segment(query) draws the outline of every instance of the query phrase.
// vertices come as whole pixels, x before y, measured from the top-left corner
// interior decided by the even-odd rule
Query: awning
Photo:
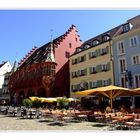
[[[115,86],[111,85],[109,86],[101,87],[93,89],[83,91],[77,92],[74,94],[81,95],[86,95],[84,96],[91,95],[97,95],[101,94],[109,98],[111,102],[111,108],[113,107],[112,102],[113,99],[118,96],[131,96],[136,94],[137,93],[133,90],[129,90],[131,89]]]

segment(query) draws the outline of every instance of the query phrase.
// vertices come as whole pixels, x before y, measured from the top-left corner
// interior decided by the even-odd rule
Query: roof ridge
[[[22,57],[24,58],[18,63],[18,67],[19,67],[32,55],[38,48],[36,46],[32,48],[33,49],[29,51],[31,52],[27,52],[29,53],[24,56],[26,57]]]

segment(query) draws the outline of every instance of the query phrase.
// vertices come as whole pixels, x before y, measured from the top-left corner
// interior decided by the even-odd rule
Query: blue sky
[[[108,30],[125,22],[129,19],[140,14],[140,10],[0,10],[0,63],[3,61],[8,60],[13,66],[13,61],[17,58],[18,63],[34,46],[35,46],[39,47],[51,40],[50,39],[51,33],[51,29],[53,29],[53,38],[55,38],[66,32],[67,30],[71,25],[72,24],[76,25],[78,31],[80,35],[82,41],[85,41],[95,36]]]

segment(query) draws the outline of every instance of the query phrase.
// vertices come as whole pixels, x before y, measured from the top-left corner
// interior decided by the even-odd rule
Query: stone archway
[[[29,89],[27,93],[27,97],[30,97],[35,96],[35,92],[31,89]]]
[[[18,105],[22,105],[22,102],[25,98],[25,94],[23,90],[22,89],[19,93],[18,100]]]
[[[46,90],[44,88],[40,88],[37,93],[37,96],[40,97],[46,97]]]

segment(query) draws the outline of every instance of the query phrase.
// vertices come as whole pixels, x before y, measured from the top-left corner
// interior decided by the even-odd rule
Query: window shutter
[[[77,84],[77,89],[79,92],[80,88],[80,84]]]
[[[99,72],[99,65],[97,65],[96,68],[97,72]]]
[[[72,64],[76,63],[75,62],[75,59],[72,59]]]
[[[99,81],[97,81],[97,87],[99,87]]]
[[[92,82],[89,82],[90,89],[92,89]]]
[[[102,80],[99,80],[99,86],[102,87]]]
[[[98,57],[99,56],[98,51],[99,50],[94,51],[96,52],[96,57]]]
[[[77,60],[78,64],[80,61],[80,57],[78,57]]]
[[[100,56],[100,49],[98,49],[97,52],[98,52],[98,56]]]
[[[108,80],[108,85],[111,85],[112,83],[112,79],[110,77]]]
[[[73,79],[73,73],[72,71],[71,76]]]
[[[89,52],[89,60],[91,57],[91,52]]]
[[[108,62],[107,65],[107,70],[109,71],[111,69],[110,64],[110,62]]]
[[[86,61],[86,53],[84,56],[84,61]]]
[[[107,46],[106,48],[106,52],[108,55],[109,51],[109,46]]]
[[[92,71],[92,67],[89,67],[89,72],[91,75]]]
[[[80,70],[77,71],[77,76],[80,76]]]
[[[97,65],[96,68],[97,72],[101,72],[102,70],[102,65]]]
[[[71,87],[71,91],[73,91],[73,84]]]
[[[84,74],[87,75],[87,69],[88,68],[84,69]]]
[[[93,88],[96,88],[97,86],[97,82],[93,82]]]
[[[97,83],[97,87],[102,87],[102,80],[98,80]]]

